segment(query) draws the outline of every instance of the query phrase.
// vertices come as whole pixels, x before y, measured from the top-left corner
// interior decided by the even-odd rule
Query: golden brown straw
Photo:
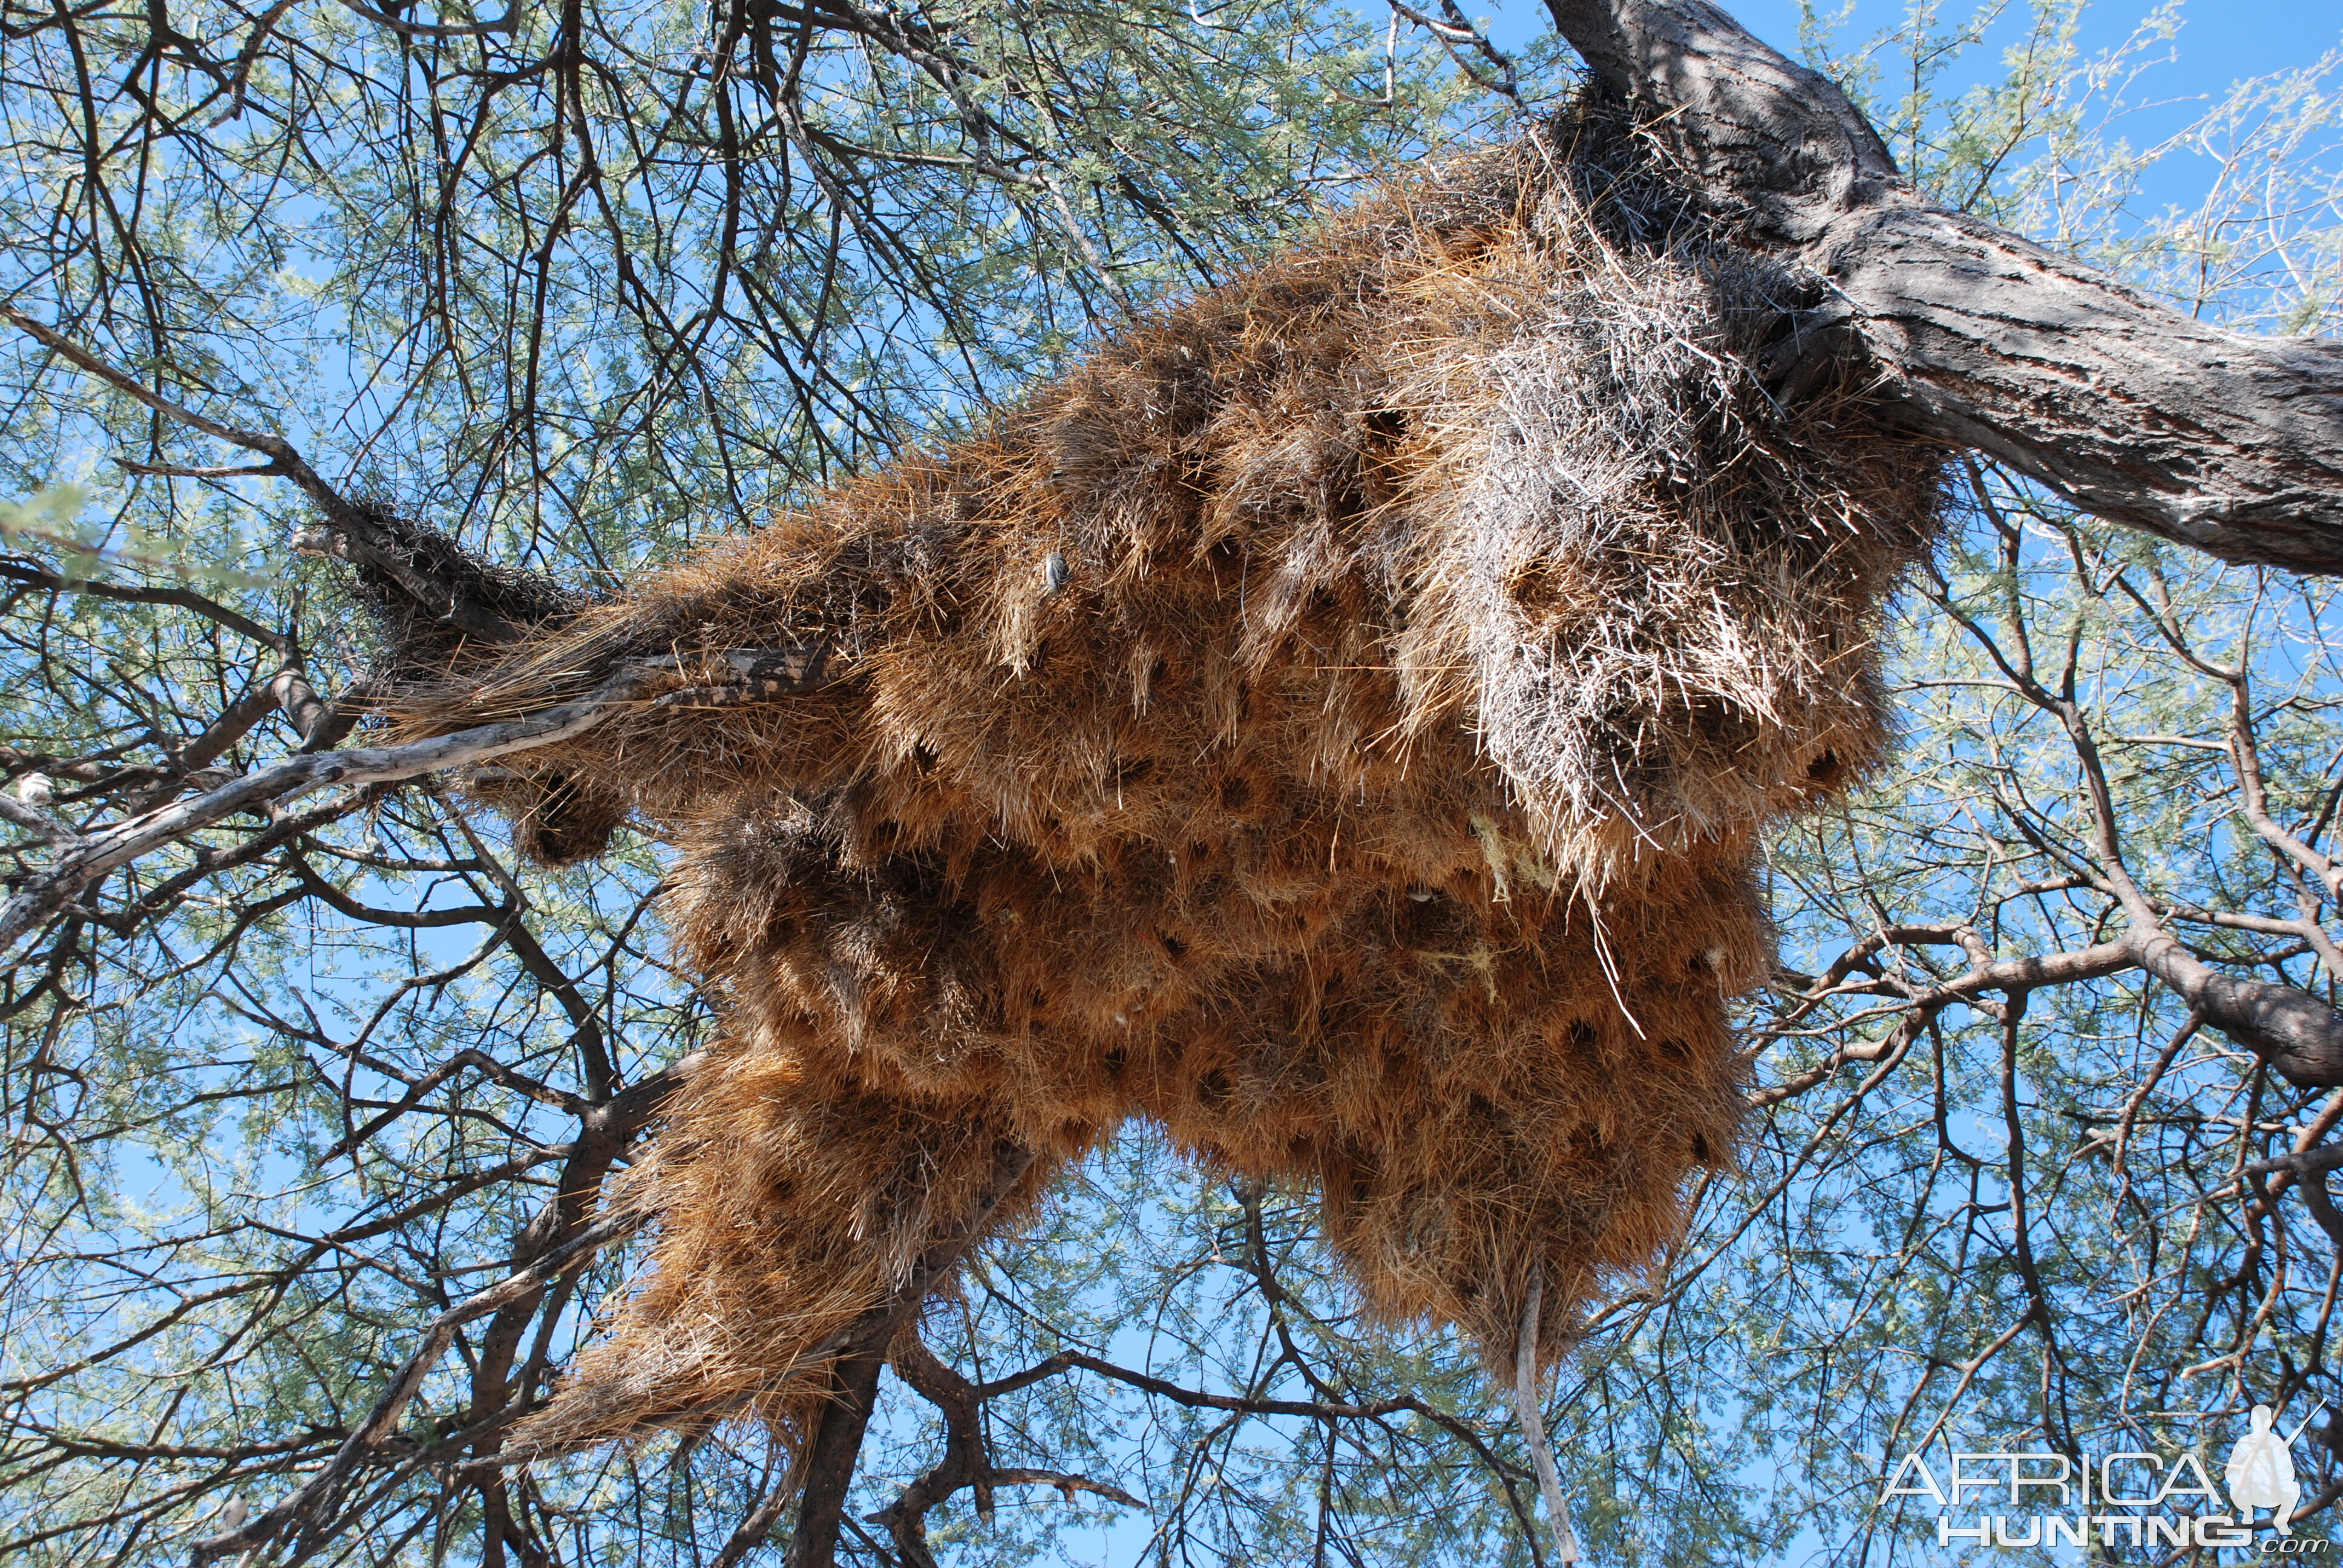
[[[657,1255],[525,1443],[558,1447],[743,1411],[801,1431],[825,1344],[907,1272],[932,1231],[960,1221],[1004,1142],[1039,1152],[1004,1220],[1130,1115],[1152,1117],[1201,1161],[1322,1192],[1324,1234],[1383,1320],[1460,1324],[1508,1370],[1533,1270],[1544,1277],[1540,1356],[1563,1349],[1603,1282],[1645,1266],[1676,1234],[1686,1173],[1729,1159],[1745,1091],[1727,1009],[1772,961],[1752,860],[1761,826],[1845,786],[1885,744],[1876,666],[1881,601],[1936,527],[1939,453],[1893,434],[1847,387],[1777,407],[1753,371],[1800,287],[1694,211],[1614,131],[1569,121],[1363,206],[1304,248],[1131,329],[975,438],[858,480],[753,534],[720,544],[464,679],[411,698],[409,722],[443,728],[574,697],[621,658],[674,660],[673,689],[723,684],[736,651],[821,648],[830,681],[810,696],[642,704],[491,787],[541,856],[586,854],[630,813],[675,843],[671,920],[724,1031],[617,1200],[658,1212]]]

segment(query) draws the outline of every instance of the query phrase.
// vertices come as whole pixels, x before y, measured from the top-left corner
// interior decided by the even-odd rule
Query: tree
[[[386,791],[369,784],[272,821],[182,799],[276,712],[312,737],[314,656],[174,476],[160,476],[159,538],[91,541],[56,515],[25,515],[22,730],[43,748],[12,760],[82,827],[166,800],[160,859],[79,884],[15,973],[19,1234],[11,1481],[29,1521],[21,1541],[86,1556],[92,1541],[127,1559],[217,1527],[202,1512],[257,1477],[316,1474],[438,1313],[462,1370],[435,1372],[402,1433],[352,1478],[342,1547],[390,1558],[426,1540],[500,1560],[696,1535],[737,1557],[780,1517],[773,1458],[722,1434],[684,1446],[678,1481],[591,1469],[504,1481],[450,1461],[525,1404],[579,1329],[573,1304],[594,1236],[574,1202],[640,1127],[669,1064],[690,1049],[695,1017],[659,965],[648,847],[593,879],[511,865],[498,832],[427,784]],[[1735,1499],[1735,1475],[1687,1444],[1704,1424],[1760,1433],[1778,1409],[1894,1447],[1910,1432],[1873,1409],[1923,1409],[2037,1426],[2066,1449],[2095,1426],[2185,1402],[2127,1401],[2091,1363],[2137,1342],[2170,1385],[2193,1348],[2289,1356],[2276,1392],[2322,1381],[2326,1309],[2286,1191],[2327,1217],[2317,1173],[2331,1120],[2246,1052],[2202,1055],[2204,1022],[2165,990],[2127,990],[2142,954],[2100,952],[2112,921],[2206,935],[2184,957],[2215,975],[2276,976],[2332,949],[2318,917],[2333,871],[2314,847],[2325,828],[2318,720],[2328,689],[2317,592],[2133,546],[1980,467],[1978,551],[1956,552],[1906,657],[1920,677],[1985,695],[1927,713],[1919,779],[1781,847],[1786,926],[1821,953],[1755,1020],[1772,1119],[1747,1181],[1688,1244],[1664,1288],[1622,1300],[1564,1400],[1590,1533],[1603,1548],[1730,1555],[1769,1531]],[[352,248],[334,272],[353,332],[437,321],[385,441],[407,455],[409,511],[445,492],[411,477],[444,438],[445,477],[511,475],[470,534],[507,559],[623,565],[632,539],[689,533],[639,510],[666,491],[750,499],[753,471],[810,475],[900,434],[916,402],[900,339],[795,353],[795,338],[768,323],[779,378],[709,347],[767,307],[722,308],[751,196],[684,210],[720,238],[693,251],[649,201],[596,193],[622,165],[600,147],[651,136],[641,101],[587,86],[639,51],[632,21],[578,15],[529,36],[536,75],[469,55],[474,39],[281,14],[210,35],[71,15],[25,23],[59,103],[96,107],[73,61],[94,39],[115,48],[129,126],[104,134],[184,178],[171,199],[75,186],[47,296],[85,309],[71,347],[176,402],[246,388],[243,407],[297,421],[305,399],[267,387],[265,353],[204,335],[307,306],[281,270],[329,234]],[[1308,1195],[1191,1185],[1154,1212],[1117,1213],[1162,1167],[1141,1140],[1098,1170],[1037,1237],[1003,1249],[972,1277],[945,1360],[896,1369],[945,1424],[940,1468],[908,1432],[901,1459],[928,1477],[875,1523],[914,1559],[954,1490],[1061,1478],[1070,1498],[1144,1477],[1165,1527],[1193,1543],[1312,1545],[1290,1509],[1315,1498],[1317,1546],[1354,1538],[1379,1555],[1535,1550],[1513,1447],[1453,1349],[1362,1335],[1305,1245]],[[1030,131],[997,168],[983,147],[1013,140],[982,95],[972,110],[942,77],[1025,81],[987,31],[950,35],[961,55],[860,14],[748,15],[700,61],[749,60],[727,84],[789,148],[769,164],[731,150],[737,101],[708,97],[629,155],[638,191],[669,177],[661,147],[689,147],[698,166],[749,184],[793,169],[807,211],[776,203],[768,246],[803,245],[801,266],[738,265],[743,298],[769,287],[840,336],[876,307],[937,323],[973,357],[990,305],[1045,347],[1060,299],[995,269],[938,281],[955,224],[1007,224],[1115,311],[1150,280],[1122,263],[1152,223],[1192,266],[1221,266],[1221,210],[1168,206],[1147,176],[1210,205],[1222,168],[1276,150],[1277,128],[1226,123],[1218,165],[1182,164],[1177,133],[1130,168],[1086,164]],[[409,199],[433,245],[402,249],[368,223],[419,126],[453,98],[514,240],[501,251],[418,180]],[[313,186],[338,217],[196,279],[222,252],[191,241],[286,159],[324,166]],[[565,243],[532,200],[598,206],[617,281],[618,337],[551,260]],[[476,269],[449,266],[417,288],[446,290],[439,316],[357,286],[472,241],[509,262],[501,315]],[[1170,1462],[1133,1465],[1099,1436],[1138,1393],[1204,1423],[1156,1428]],[[1686,1340],[1752,1366],[1796,1362],[1737,1406],[1687,1376]],[[116,401],[150,468],[215,467],[149,402]],[[1126,1304],[1149,1300],[1178,1324],[1182,1351],[1139,1373],[1115,1338]],[[2185,1333],[2153,1311],[2144,1333],[2088,1299],[2135,1243],[2137,1299],[2196,1310]],[[154,1223],[106,1190],[159,1152],[190,1224]],[[276,104],[261,148],[219,146],[186,128],[244,94]],[[938,217],[870,174],[877,146],[924,181],[950,131],[940,188],[978,193]],[[839,46],[918,73],[904,101],[838,97]],[[518,1234],[516,1282],[470,1297],[490,1326],[459,1317],[488,1225]],[[1214,70],[1267,69],[1273,23],[1201,34]],[[1072,100],[1092,81],[1062,35],[1029,32],[1027,62]],[[325,520],[339,548],[362,554],[376,517],[320,478]],[[1691,1504],[1658,1517],[1624,1512],[1625,1482],[1681,1474]],[[1051,125],[1111,123],[1131,105],[1005,97]],[[205,1151],[210,1107],[247,1103],[250,1157]],[[1190,1268],[1232,1267],[1232,1322],[1172,1285]],[[1317,100],[1362,164],[1387,118]],[[1893,358],[1882,308],[1818,325]],[[56,813],[11,809],[38,877]],[[2045,792],[2063,770],[2106,793],[2097,819]],[[352,955],[305,977],[302,918]],[[1402,57],[1383,80],[1385,112],[1431,91]],[[1915,1322],[1936,1338],[1916,1372],[1896,1366],[1897,1333]],[[1287,1415],[1303,1428],[1247,1451],[1243,1418]],[[2119,1212],[2118,1245],[2068,1223],[2097,1201]],[[1503,65],[1443,21],[1435,33],[1497,82]],[[518,350],[465,349],[480,319],[507,324]],[[585,373],[636,386],[635,403],[598,407]],[[2206,829],[2225,789],[2242,792],[2244,829]],[[962,364],[959,396],[1003,385],[1000,365]],[[19,405],[28,452],[62,400]],[[1001,1445],[1059,1462],[984,1475]],[[784,385],[804,417],[742,414]],[[427,934],[469,923],[488,940],[468,953]],[[541,95],[537,120],[499,118],[516,91]],[[1835,1315],[1796,1309],[1827,1290],[1860,1305]],[[1735,1234],[1778,1226],[1769,1264]],[[1882,1137],[1915,1095],[1921,1133]],[[45,129],[70,150],[80,126],[62,110]],[[640,362],[578,367],[597,343]],[[2008,1239],[1979,1230],[1981,1214],[2017,1214]],[[1888,215],[1928,229],[1927,214],[1890,199]],[[1998,1150],[1971,1152],[1980,1125],[2002,1130]],[[2038,1379],[2006,1370],[2039,1343]]]

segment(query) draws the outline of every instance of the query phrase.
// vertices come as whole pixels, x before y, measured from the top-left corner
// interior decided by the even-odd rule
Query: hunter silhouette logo
[[[2300,1499],[2301,1489],[2293,1469],[2289,1449],[2311,1419],[2326,1407],[2324,1402],[2282,1439],[2273,1430],[2273,1411],[2267,1404],[2257,1404],[2251,1409],[2249,1432],[2237,1442],[2224,1468],[2226,1486],[2241,1521],[2250,1524],[2258,1507],[2274,1509],[2272,1523],[2281,1534],[2291,1534],[2290,1513]]]

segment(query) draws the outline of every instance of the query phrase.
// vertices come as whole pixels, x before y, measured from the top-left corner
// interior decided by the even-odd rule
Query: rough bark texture
[[[1798,333],[1785,368],[1853,349],[1865,355],[1916,429],[1987,453],[2104,518],[2235,561],[2343,572],[2343,345],[2231,334],[2155,304],[2093,269],[1969,216],[1928,209],[1852,105],[1823,76],[1785,59],[1703,0],[1553,0],[1555,21],[1608,92],[1634,105],[1694,183],[1720,206],[1742,213],[1755,241],[1782,248],[1830,286],[1829,302]]]
[[[783,1568],[832,1568],[845,1507],[864,1433],[875,1405],[883,1357],[862,1353],[841,1359],[832,1370],[833,1390],[830,1401],[822,1412],[799,1472],[803,1489],[798,1520]]]

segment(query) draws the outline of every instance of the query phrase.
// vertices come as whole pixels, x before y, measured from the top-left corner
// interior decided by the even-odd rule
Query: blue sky
[[[2258,0],[2192,0],[2179,9],[2181,59],[2173,77],[2176,90],[2217,90],[2236,79],[2304,65],[2343,40],[2343,0],[2298,0],[2273,5]],[[1725,6],[1744,25],[1785,52],[1795,54],[1798,46],[1798,8],[1793,0],[1727,0]],[[2151,0],[2098,0],[2085,12],[2083,35],[2087,51],[2117,45],[2152,7]],[[1863,36],[1901,18],[1906,7],[1895,0],[1858,0],[1849,27],[1850,35]],[[1949,23],[1970,8],[1956,3],[1942,5],[1940,17]],[[1504,9],[1527,15],[1531,7],[1514,3]],[[2022,13],[2021,5],[2010,5],[2012,21]]]
[[[2343,0],[2189,0],[2179,8],[2181,58],[2170,75],[2170,92],[2217,91],[2237,79],[2307,64],[2343,41]],[[1757,35],[1793,56],[1799,53],[1798,6],[1794,0],[1724,0],[1725,9]],[[2097,0],[2084,14],[2083,39],[2088,52],[2117,44],[2154,6],[2154,0]],[[1509,0],[1489,14],[1493,31],[1501,37],[1529,35],[1550,25],[1549,14],[1540,0]],[[1855,0],[1845,35],[1861,38],[1899,21],[1907,9],[1901,0]],[[1939,20],[1948,23],[1971,12],[1975,7],[1950,0],[1938,8]],[[2001,33],[2013,33],[2024,9],[2022,0],[2012,0]],[[1975,63],[1969,79],[1998,62],[1997,48]]]
[[[2185,0],[2174,9],[2181,28],[2172,45],[2177,58],[2147,76],[2125,136],[2137,147],[2186,126],[2208,95],[2217,95],[2237,80],[2306,65],[2343,44],[2343,0]],[[1984,49],[1968,51],[1954,66],[1945,86],[1954,96],[1969,85],[1999,76],[2003,48],[2021,34],[2028,0],[2006,0]],[[2087,55],[2119,45],[2157,6],[2157,0],[2093,0],[2084,11],[2080,38]],[[1795,0],[1720,0],[1725,9],[1754,34],[1795,58],[1800,55],[1799,6]],[[1820,0],[1825,15],[1844,15],[1838,42],[1849,47],[1900,22],[1911,8],[1902,0]],[[1483,18],[1500,42],[1523,40],[1546,31],[1552,24],[1544,0],[1507,0],[1492,9],[1466,6]],[[2151,195],[2181,201],[2189,196],[2185,159],[2150,181]],[[1992,0],[1945,0],[1934,7],[1938,25],[1947,27],[1992,5]]]

